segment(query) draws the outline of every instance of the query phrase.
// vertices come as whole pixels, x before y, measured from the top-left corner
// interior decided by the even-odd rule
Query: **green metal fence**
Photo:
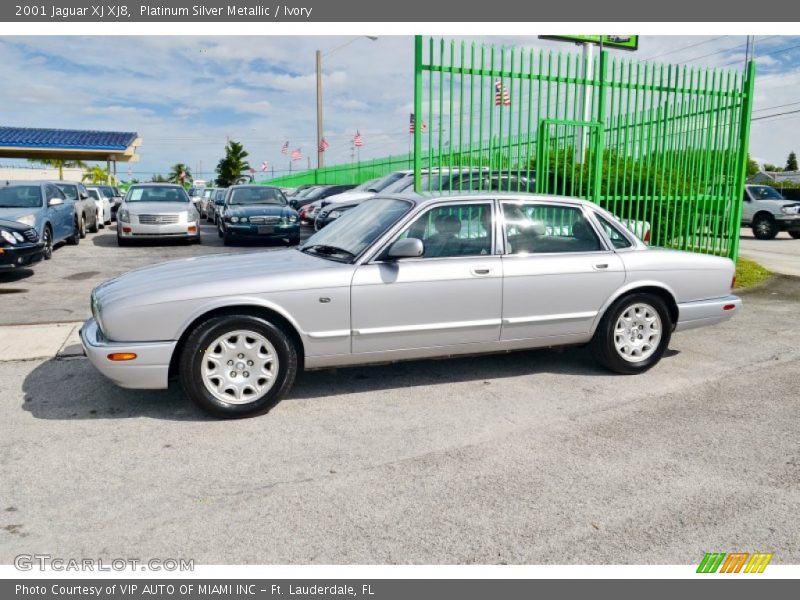
[[[749,63],[744,74],[726,70],[643,62],[602,53],[598,56],[440,40],[417,37],[415,41],[415,81],[414,112],[417,121],[429,124],[426,132],[415,128],[414,155],[417,174],[427,165],[457,168],[486,168],[492,176],[479,180],[494,189],[517,191],[521,181],[535,177],[537,192],[575,196],[593,200],[643,231],[649,229],[652,244],[736,257],[755,74],[754,63]]]
[[[376,159],[354,162],[287,174],[264,182],[273,185],[288,187],[294,187],[306,184],[343,184],[360,183],[397,171],[413,169],[413,157],[409,154],[405,154]]]

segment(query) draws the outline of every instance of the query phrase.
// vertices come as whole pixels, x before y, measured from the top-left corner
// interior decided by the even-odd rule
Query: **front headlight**
[[[238,223],[240,219],[236,216],[231,216],[233,217],[229,217],[230,222],[233,223]]]
[[[9,232],[5,230],[0,230],[0,237],[9,244],[12,245],[16,245],[17,241],[13,235]]]
[[[32,227],[35,225],[35,216],[34,214],[30,214],[17,218],[16,221],[25,224]]]
[[[294,223],[298,221],[298,216],[296,215],[290,215],[288,216],[283,216],[281,220],[283,224],[290,224]]]
[[[340,211],[336,210],[329,213],[328,218],[331,219],[335,219],[339,218],[342,214],[342,211]]]
[[[100,306],[94,291],[92,291],[90,298],[91,309],[92,315],[102,333],[104,330]]]
[[[130,223],[130,214],[128,210],[127,209],[123,209],[119,211],[118,216],[118,220],[122,222],[129,223]]]
[[[198,220],[199,220],[199,214],[196,210],[192,210],[187,212],[187,222],[194,222]]]
[[[800,214],[800,205],[789,205],[787,206],[782,206],[781,211],[783,214],[792,215]]]

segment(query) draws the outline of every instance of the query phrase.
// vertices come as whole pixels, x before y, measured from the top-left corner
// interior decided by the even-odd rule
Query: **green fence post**
[[[731,226],[731,235],[732,243],[729,249],[729,257],[736,262],[738,256],[740,237],[742,200],[746,178],[751,120],[753,102],[755,75],[755,61],[750,61],[747,66],[746,77],[744,84],[744,97],[742,102],[739,153],[739,171],[737,179],[737,185],[734,191],[737,195],[733,199],[733,212]]]
[[[414,85],[414,117],[415,121],[414,125],[413,152],[414,188],[416,192],[420,192],[421,178],[421,159],[422,141],[421,137],[422,123],[422,98],[423,86],[422,77],[423,39],[420,34],[415,37],[415,62]],[[429,127],[433,128],[433,122]]]
[[[597,91],[598,95],[597,108],[598,113],[596,120],[599,124],[596,137],[597,143],[594,153],[595,157],[593,191],[593,200],[596,204],[600,203],[602,180],[604,147],[605,143],[606,111],[606,100],[605,95],[606,91],[607,67],[607,51],[601,51],[599,58],[598,80]]]

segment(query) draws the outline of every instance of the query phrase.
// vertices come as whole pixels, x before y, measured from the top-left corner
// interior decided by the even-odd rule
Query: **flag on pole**
[[[289,141],[286,141],[282,147],[281,152],[282,154],[287,155],[289,151]]]
[[[409,133],[414,135],[415,129],[415,114],[410,112],[409,129]],[[421,131],[427,131],[427,125],[423,119],[421,126]]]
[[[252,167],[251,168],[250,166],[249,171],[251,174],[255,174],[256,173],[256,169]]]
[[[261,166],[261,171],[266,171],[269,169],[269,165],[267,161],[262,161]]]
[[[510,96],[506,87],[502,83],[499,79],[495,81],[495,106],[510,106],[511,103]]]
[[[329,146],[329,144],[323,136],[319,144],[319,152],[321,153],[325,151]]]
[[[353,140],[353,143],[356,148],[359,148],[364,146],[363,138],[359,131],[357,130]]]
[[[293,161],[297,161],[302,160],[302,156],[301,151],[299,148],[294,150],[291,153],[291,160]]]

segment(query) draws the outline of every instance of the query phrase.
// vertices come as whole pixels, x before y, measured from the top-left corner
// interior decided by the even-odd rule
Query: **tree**
[[[153,174],[151,178],[151,182],[158,183],[164,183],[169,182],[167,178],[160,174]]]
[[[167,178],[170,182],[182,185],[188,184],[191,185],[193,178],[189,167],[183,163],[177,163],[171,167],[171,170]]]
[[[216,184],[220,187],[229,187],[234,184],[244,173],[249,171],[250,167],[249,163],[245,160],[248,154],[240,143],[230,140],[225,147],[225,157],[220,160],[216,168],[217,175]]]
[[[107,170],[99,166],[95,165],[87,168],[81,180],[90,182],[93,184],[107,184],[110,180],[109,174]]]
[[[798,164],[796,155],[794,151],[791,151],[788,156],[785,168],[785,171],[798,171]]]
[[[756,174],[760,170],[757,162],[750,157],[748,152],[747,161],[747,176],[750,177]]]
[[[780,167],[774,164],[770,163],[764,163],[763,168],[764,171],[771,172],[779,172],[784,170]]]
[[[64,168],[86,168],[87,166],[83,161],[77,160],[49,159],[28,159],[28,162],[42,164],[53,168],[57,168],[59,173],[59,180],[63,180],[63,172]]]

